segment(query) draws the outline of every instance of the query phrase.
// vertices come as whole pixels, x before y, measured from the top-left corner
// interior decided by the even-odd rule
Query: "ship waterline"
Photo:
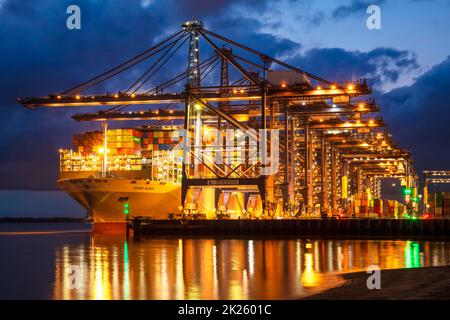
[[[180,201],[181,197],[181,187],[179,183],[163,181],[155,181],[140,179],[112,178],[78,178],[72,179],[60,179],[57,183],[59,187],[84,207],[87,211],[88,215],[93,218],[94,223],[109,222],[124,222],[127,216],[147,216],[159,219],[165,219],[169,213],[179,212]],[[124,204],[128,209],[127,215],[124,212]]]

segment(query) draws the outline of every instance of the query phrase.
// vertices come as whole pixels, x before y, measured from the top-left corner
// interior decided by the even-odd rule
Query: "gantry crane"
[[[263,204],[263,212],[266,217],[274,216],[281,205],[283,214],[291,216],[311,213],[318,203],[323,216],[329,215],[347,195],[342,191],[342,179],[353,181],[376,179],[388,176],[410,176],[411,155],[396,146],[388,139],[377,139],[385,125],[382,118],[370,116],[380,110],[374,101],[360,99],[372,92],[364,80],[337,82],[324,79],[206,29],[201,21],[194,20],[183,23],[181,29],[157,44],[115,67],[65,91],[38,98],[19,98],[18,102],[30,108],[93,107],[94,112],[73,114],[75,121],[105,121],[145,120],[151,127],[169,123],[182,127],[186,133],[183,141],[182,206],[189,188],[211,188],[241,190],[259,193]],[[246,136],[239,148],[245,151],[242,158],[232,163],[212,161],[202,142],[205,127],[221,132],[232,128],[244,132]],[[177,64],[176,55],[187,46],[187,66],[180,66],[181,71],[172,76],[163,72]],[[94,93],[99,84],[104,85],[113,78],[124,87],[105,93]],[[130,83],[118,80],[119,76],[136,69],[141,75]],[[278,170],[267,175],[263,171],[274,158],[279,158]],[[255,163],[251,161],[252,141],[269,143],[256,145],[260,156]],[[279,150],[275,157],[270,142],[276,141],[274,130],[279,133]],[[220,134],[217,150],[225,151],[224,141],[230,137]],[[393,170],[394,161],[407,163],[404,170]],[[361,188],[358,182],[354,192],[359,192]]]

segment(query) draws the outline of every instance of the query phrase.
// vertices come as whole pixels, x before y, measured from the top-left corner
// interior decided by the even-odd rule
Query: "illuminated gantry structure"
[[[423,172],[423,201],[425,208],[428,203],[429,203],[428,190],[429,185],[438,184],[450,184],[450,170],[426,170],[424,171]]]
[[[72,117],[78,121],[122,121],[133,120],[144,121],[147,127],[170,126],[184,128],[182,184],[182,206],[193,200],[188,197],[190,191],[207,190],[216,205],[221,192],[225,190],[240,194],[247,199],[252,196],[260,197],[264,217],[291,217],[305,215],[330,215],[340,208],[345,208],[352,194],[369,191],[373,197],[380,197],[380,180],[386,177],[406,178],[411,185],[414,176],[410,154],[396,146],[386,129],[382,118],[374,115],[379,109],[374,100],[363,98],[372,92],[364,80],[337,82],[324,79],[206,29],[201,21],[184,22],[181,29],[157,44],[134,57],[103,73],[66,91],[38,98],[22,98],[18,101],[29,108],[90,107],[97,109],[90,113],[77,113]],[[187,55],[187,65],[181,65],[179,57],[183,47]],[[100,86],[108,89],[110,93],[100,94],[96,93]],[[130,84],[130,74],[135,76]]]

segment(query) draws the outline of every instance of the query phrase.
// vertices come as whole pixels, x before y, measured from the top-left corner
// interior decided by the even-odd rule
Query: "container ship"
[[[156,219],[167,218],[168,213],[180,212],[180,196],[182,164],[182,150],[174,150],[176,145],[182,141],[181,131],[173,128],[155,130],[134,128],[108,129],[105,123],[103,130],[82,133],[73,135],[73,149],[60,149],[60,173],[57,185],[86,209],[88,219],[94,223],[113,222],[125,222],[128,217],[135,216],[148,216]]]

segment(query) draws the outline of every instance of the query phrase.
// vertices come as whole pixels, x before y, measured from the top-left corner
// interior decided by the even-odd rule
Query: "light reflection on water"
[[[376,264],[383,268],[409,268],[450,264],[450,243],[440,242],[387,241],[365,240],[314,240],[310,241],[295,239],[248,240],[244,239],[144,239],[138,242],[121,238],[95,235],[90,237],[90,243],[75,245],[65,245],[56,249],[54,299],[287,299],[296,298],[320,291],[341,283],[338,273],[363,271],[370,265]],[[77,289],[71,289],[69,281],[73,266],[79,267],[81,278],[81,286]]]

